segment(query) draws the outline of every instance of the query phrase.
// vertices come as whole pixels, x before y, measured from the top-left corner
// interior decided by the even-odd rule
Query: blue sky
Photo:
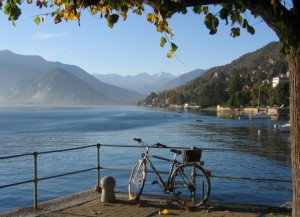
[[[24,5],[21,18],[16,23],[16,27],[12,26],[5,15],[0,10],[0,23],[1,33],[0,50],[9,50],[17,54],[32,55],[39,55],[49,61],[57,61],[68,64],[77,65],[92,74],[111,74],[134,75],[143,72],[154,74],[163,71],[176,75],[198,69],[208,69],[212,67],[226,64],[249,52],[255,51],[270,42],[279,40],[274,32],[264,23],[257,19],[251,21],[256,30],[256,35],[251,35],[244,31],[241,32],[241,36],[237,38],[230,37],[230,26],[225,26],[225,21],[220,21],[220,26],[216,35],[211,36],[203,23],[203,17],[192,13],[175,15],[169,22],[170,27],[174,30],[175,34],[173,40],[179,47],[174,58],[170,59],[166,57],[169,47],[161,48],[160,41],[161,33],[156,32],[155,26],[146,21],[146,11],[143,16],[137,16],[129,12],[127,21],[120,20],[111,30],[107,25],[105,19],[99,19],[85,12],[81,18],[81,25],[73,21],[54,24],[51,17],[48,17],[45,24],[36,25],[33,20],[35,15],[45,11],[36,10],[34,5],[28,6]]]

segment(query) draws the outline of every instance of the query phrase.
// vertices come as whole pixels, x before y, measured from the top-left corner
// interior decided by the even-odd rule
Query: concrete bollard
[[[102,186],[101,202],[114,202],[116,200],[115,196],[114,189],[116,185],[116,182],[114,178],[110,176],[106,176],[102,178],[100,182],[101,188]]]

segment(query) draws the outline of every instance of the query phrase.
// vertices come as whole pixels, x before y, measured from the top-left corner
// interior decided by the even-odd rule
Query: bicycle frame
[[[149,154],[151,148],[139,138],[134,138],[135,141],[142,143],[145,148],[142,154],[142,158],[137,163],[132,170],[129,181],[129,198],[133,200],[138,200],[143,191],[144,185],[147,180],[147,163],[149,164],[153,172],[156,176],[157,180],[151,183],[154,184],[158,183],[164,192],[168,194],[172,193],[173,196],[180,205],[195,208],[206,202],[210,194],[211,185],[208,173],[202,166],[204,161],[200,161],[201,155],[201,151],[191,152],[187,150],[170,149],[174,154],[173,159],[163,157],[155,155]],[[168,177],[166,181],[164,181],[159,171],[155,167],[150,158],[154,158],[165,161],[170,162],[171,166],[168,173]],[[158,143],[150,147],[162,148],[168,148],[165,145]],[[183,155],[183,162],[179,161],[176,159],[178,155]],[[201,184],[202,186],[202,194],[201,191]]]
[[[178,166],[179,165],[183,164],[182,163],[176,160],[178,154],[175,153],[173,159],[170,159],[162,157],[155,155],[148,154],[148,148],[147,146],[147,151],[144,152],[143,155],[142,163],[144,163],[146,167],[146,162],[149,163],[150,166],[152,170],[158,179],[164,192],[167,193],[171,193],[169,186],[170,186],[171,178],[173,173]],[[168,178],[166,182],[164,182],[161,176],[157,170],[156,169],[153,163],[151,162],[150,157],[158,159],[172,163],[168,174]]]

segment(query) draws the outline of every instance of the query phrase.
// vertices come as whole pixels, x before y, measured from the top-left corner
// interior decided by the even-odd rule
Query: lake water
[[[120,145],[124,146],[133,145],[138,145],[132,138],[141,138],[148,144],[160,143],[173,147],[198,147],[218,150],[205,150],[202,155],[206,169],[212,170],[212,175],[236,177],[238,179],[211,178],[212,185],[211,200],[278,206],[292,199],[292,191],[291,182],[269,182],[268,179],[283,180],[291,180],[290,159],[290,141],[289,134],[276,132],[273,127],[277,120],[241,120],[217,117],[216,112],[182,113],[136,107],[82,106],[71,107],[23,106],[19,107],[1,106],[0,111],[0,157],[36,152],[40,152],[99,144]],[[38,155],[38,177],[41,178],[64,173],[96,167],[96,148],[91,148],[51,154]],[[93,188],[97,183],[95,170],[87,172],[38,182],[38,201],[41,202]],[[0,186],[32,179],[33,175],[33,159],[31,155],[22,157],[0,160]],[[6,212],[33,204],[33,183],[29,183],[6,188],[0,188],[0,213]],[[101,166],[105,167],[120,168],[130,170],[135,162],[139,159],[142,149],[136,148],[101,147]],[[129,177],[129,171],[121,171],[101,170],[101,177],[108,175],[115,177],[117,183],[116,190],[127,191],[127,185]],[[156,178],[150,173],[143,192],[147,193],[163,194],[159,186],[150,184]],[[153,154],[172,158],[172,153],[164,149],[150,149]],[[159,170],[167,171],[169,165],[164,162],[154,161]],[[245,180],[238,177],[254,178],[260,180]],[[203,122],[194,122],[200,118]],[[258,129],[262,132],[259,136]]]

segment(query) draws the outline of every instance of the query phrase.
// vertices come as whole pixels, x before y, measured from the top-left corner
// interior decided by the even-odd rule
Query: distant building
[[[284,84],[289,83],[289,76],[287,75],[282,75],[279,77],[274,77],[272,81],[272,86],[273,88],[280,84]]]

